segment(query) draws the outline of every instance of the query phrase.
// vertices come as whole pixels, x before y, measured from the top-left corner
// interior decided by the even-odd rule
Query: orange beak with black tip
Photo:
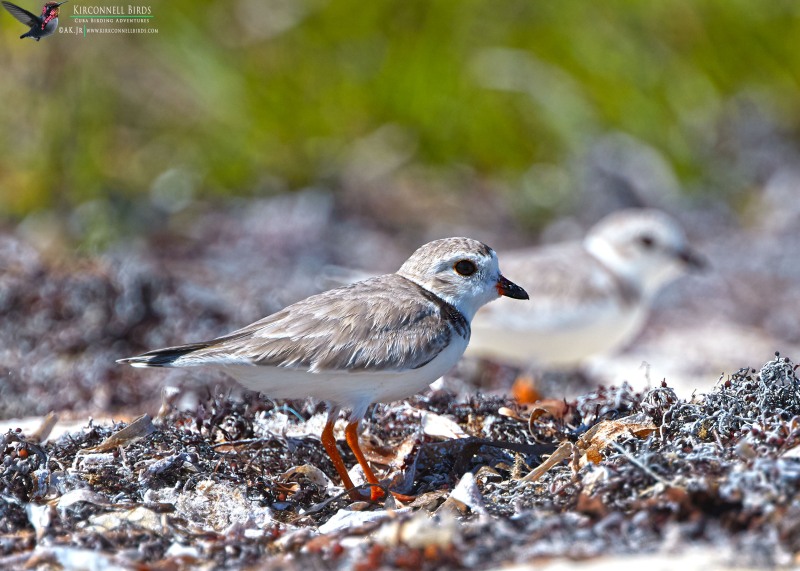
[[[517,299],[523,299],[525,300],[530,299],[528,293],[521,287],[515,284],[501,275],[500,276],[496,285],[497,290],[499,295]]]

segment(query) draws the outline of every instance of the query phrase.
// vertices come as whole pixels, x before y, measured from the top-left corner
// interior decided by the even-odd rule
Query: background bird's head
[[[646,209],[626,209],[610,215],[593,227],[588,234],[585,242],[587,249],[603,263],[639,288],[645,296],[655,295],[660,288],[691,269],[699,269],[705,266],[704,259],[692,249],[684,232],[676,220],[661,211]]]

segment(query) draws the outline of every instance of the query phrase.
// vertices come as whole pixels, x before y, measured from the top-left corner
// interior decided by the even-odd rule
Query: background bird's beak
[[[57,6],[59,6],[69,1],[70,0],[63,0],[63,1],[58,3]]]
[[[499,295],[501,296],[505,296],[516,299],[529,299],[529,296],[525,290],[507,279],[501,275],[498,280],[496,287]]]
[[[679,259],[690,268],[694,270],[703,270],[707,268],[709,264],[705,258],[697,252],[691,249],[687,248],[676,252],[676,257]]]

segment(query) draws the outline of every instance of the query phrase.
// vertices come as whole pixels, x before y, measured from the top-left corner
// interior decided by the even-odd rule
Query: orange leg
[[[333,435],[333,420],[328,420],[322,432],[321,437],[322,444],[332,461],[336,470],[340,477],[344,486],[348,490],[352,490],[348,493],[353,501],[359,501],[363,499],[357,491],[353,490],[354,484],[350,478],[342,458],[336,446],[335,439]]]
[[[369,465],[359,445],[357,430],[359,422],[355,421],[348,424],[345,430],[346,439],[349,446],[355,455],[357,460],[363,471],[367,481],[371,484],[378,484],[379,482]],[[373,501],[381,499],[384,495],[382,489],[376,486],[371,486],[370,491],[370,496]]]

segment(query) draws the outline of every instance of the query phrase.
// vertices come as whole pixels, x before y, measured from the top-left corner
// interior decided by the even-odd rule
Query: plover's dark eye
[[[651,248],[655,245],[655,241],[653,237],[649,235],[644,235],[639,238],[639,243],[647,249]]]
[[[456,262],[454,266],[454,270],[459,274],[463,276],[469,276],[473,274],[477,271],[477,267],[472,261],[468,260],[461,260]]]

